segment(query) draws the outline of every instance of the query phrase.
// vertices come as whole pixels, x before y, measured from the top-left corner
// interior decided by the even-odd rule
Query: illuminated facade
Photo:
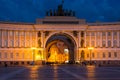
[[[77,62],[79,63],[81,62],[101,64],[120,64],[120,24],[119,22],[107,23],[86,23],[85,20],[78,19],[74,16],[74,12],[70,15],[63,13],[66,15],[61,14],[61,9],[60,7],[58,11],[59,15],[57,15],[50,13],[46,13],[46,17],[42,19],[37,19],[36,24],[15,23],[9,23],[1,22],[0,25],[0,64],[3,65],[6,63],[10,65],[24,65],[31,64],[34,62],[36,64],[40,64],[48,62],[55,62],[58,60],[62,60],[57,62],[65,62],[67,61],[71,63]],[[61,59],[54,59],[58,57],[54,56],[52,57],[51,55],[51,59],[48,57],[50,53],[52,56],[52,53],[56,55],[58,48],[57,49],[54,50],[55,46],[53,45],[61,41],[65,43],[65,45],[62,51],[64,51]],[[68,53],[66,54],[69,56],[64,56],[65,54],[65,49]],[[60,50],[62,47],[59,48]],[[49,49],[51,48],[52,50]]]
[[[77,20],[76,19],[75,17],[65,17],[59,18],[58,16],[58,21],[70,21],[75,19],[79,24],[68,24],[68,22],[67,23],[67,24],[58,23],[58,24],[33,24],[26,24],[18,23],[20,24],[14,23],[0,23],[0,60],[2,65],[3,63],[1,62],[10,62],[10,64],[14,64],[14,63],[18,64],[18,62],[21,62],[21,64],[26,64],[25,62],[29,63],[28,64],[33,61],[33,57],[34,57],[36,62],[40,63],[41,61],[45,61],[47,60],[47,56],[46,56],[48,53],[47,49],[47,45],[51,42],[58,39],[56,38],[54,38],[54,36],[57,36],[62,35],[71,40],[72,41],[65,41],[63,40],[69,47],[71,54],[70,55],[75,57],[71,60],[77,62],[82,61],[90,61],[90,57],[92,62],[93,61],[105,63],[114,63],[114,62],[118,64],[120,60],[120,48],[119,50],[120,44],[120,23],[83,23],[79,22],[79,19]],[[50,19],[51,21],[54,20],[54,17],[48,17],[44,19],[41,20],[48,20]],[[72,51],[71,51],[70,47],[72,46],[68,44],[73,44],[74,47]],[[90,52],[89,47],[94,47],[91,52],[91,55]],[[33,50],[32,47],[35,47],[35,51],[33,54]],[[48,39],[52,38],[53,36],[53,41],[52,39],[51,41]],[[61,39],[59,38],[58,38],[60,41]],[[35,56],[32,55],[34,54]]]

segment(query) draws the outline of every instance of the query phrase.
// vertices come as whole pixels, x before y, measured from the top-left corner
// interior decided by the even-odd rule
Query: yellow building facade
[[[0,64],[2,65],[6,63],[12,65],[21,65],[32,64],[32,62],[35,62],[35,64],[39,64],[46,63],[48,60],[48,50],[55,41],[56,43],[58,39],[62,41],[68,46],[67,48],[69,51],[68,61],[73,62],[81,63],[82,62],[90,63],[111,64],[120,64],[120,24],[119,22],[109,23],[85,23],[84,20],[80,20],[75,18],[76,17],[45,17],[44,19],[40,19],[36,24],[14,23],[0,23]],[[76,21],[78,23],[71,23],[72,21]],[[54,22],[58,21],[57,25],[53,23]],[[44,23],[44,21],[49,21],[49,23]],[[59,23],[59,22],[63,21],[64,23]],[[52,24],[51,25],[51,20],[52,22]],[[92,49],[89,48],[92,47]]]

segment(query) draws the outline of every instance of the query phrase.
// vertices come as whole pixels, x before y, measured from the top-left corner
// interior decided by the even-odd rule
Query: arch
[[[69,55],[70,53],[69,57],[69,61],[70,63],[74,63],[76,61],[77,51],[78,46],[76,37],[74,37],[72,33],[68,32],[60,32],[56,31],[58,32],[52,32],[48,35],[50,36],[47,36],[44,43],[44,48],[46,49],[45,53],[46,51],[46,57],[47,57],[48,51],[49,50],[48,47],[49,45],[48,44],[52,42],[50,41],[58,40],[62,40],[63,39],[63,43],[65,39],[66,40],[68,37],[68,41],[70,38],[70,44],[69,41],[67,43],[66,43],[69,47],[68,47],[70,51]],[[67,37],[65,38],[60,38],[60,35],[62,37],[62,36],[65,37]],[[59,37],[57,37],[58,35]],[[55,36],[56,36],[56,37],[55,38]],[[70,47],[70,46],[71,46],[72,47]],[[65,41],[65,42],[66,42],[66,41]],[[47,59],[47,58],[46,58],[46,59]]]
[[[45,39],[44,48],[46,47],[47,41],[48,41],[50,37],[54,36],[55,34],[59,34],[69,37],[74,43],[74,44],[76,47],[77,49],[78,46],[76,38],[74,37],[72,33],[66,32],[51,32],[47,38]]]

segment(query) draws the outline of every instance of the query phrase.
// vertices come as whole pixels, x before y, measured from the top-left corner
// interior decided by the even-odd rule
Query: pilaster
[[[108,47],[108,37],[107,32],[105,33],[106,37],[106,47]]]
[[[113,32],[110,33],[112,33],[111,37],[112,35],[112,40],[111,43],[112,41],[112,46],[110,47],[113,47]]]
[[[94,41],[95,43],[95,47],[97,47],[96,43],[97,45],[97,32],[95,32],[95,41]]]
[[[119,31],[117,31],[117,46],[118,48],[120,43],[119,42]]]
[[[84,36],[85,48],[86,46],[86,32],[84,32]]]

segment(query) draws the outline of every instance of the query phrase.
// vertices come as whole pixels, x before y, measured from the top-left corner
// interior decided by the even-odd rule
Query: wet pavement
[[[35,66],[19,67],[0,67],[0,80],[120,80],[120,67],[101,67],[89,66],[85,67],[78,65],[43,65],[41,66]]]

